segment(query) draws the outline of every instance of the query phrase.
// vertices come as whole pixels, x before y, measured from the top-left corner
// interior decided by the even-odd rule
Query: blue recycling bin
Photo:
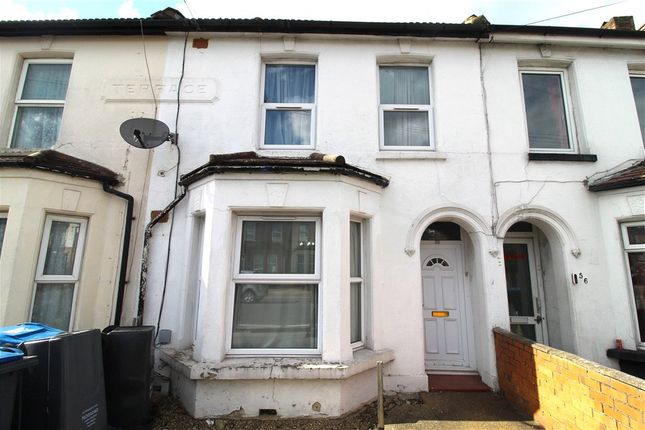
[[[51,338],[65,332],[62,330],[38,323],[27,322],[16,325],[1,327],[0,330],[0,345],[6,345],[17,346],[24,342]]]

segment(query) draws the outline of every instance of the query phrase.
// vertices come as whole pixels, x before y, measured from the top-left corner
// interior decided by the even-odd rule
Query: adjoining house
[[[375,397],[375,362],[385,361],[385,389],[400,392],[427,391],[429,374],[476,374],[492,389],[498,388],[492,328],[499,327],[616,368],[605,352],[620,338],[625,348],[644,348],[641,270],[645,253],[645,208],[642,170],[631,171],[626,188],[602,188],[622,174],[596,180],[643,158],[645,34],[619,19],[601,29],[492,25],[482,17],[472,17],[465,24],[324,22],[284,20],[187,19],[168,12],[145,20],[65,21],[41,24],[23,23],[11,35],[8,23],[0,23],[0,36],[23,37],[48,34],[72,40],[71,26],[82,29],[78,39],[100,34],[120,34],[125,44],[152,38],[163,60],[147,79],[144,57],[126,73],[114,73],[90,102],[105,101],[100,112],[133,105],[168,124],[177,140],[152,150],[147,170],[126,166],[121,174],[146,178],[134,190],[143,205],[138,215],[155,224],[150,238],[139,222],[134,256],[124,297],[122,322],[138,321],[164,329],[158,369],[170,375],[172,390],[194,416],[222,415],[238,410],[252,416],[269,409],[283,416],[340,415]]]

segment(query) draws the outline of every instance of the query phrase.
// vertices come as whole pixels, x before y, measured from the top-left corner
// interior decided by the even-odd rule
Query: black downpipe
[[[120,270],[117,297],[115,309],[114,325],[119,326],[121,321],[123,302],[126,284],[127,272],[131,234],[131,230],[133,218],[134,197],[128,194],[116,190],[112,188],[107,183],[103,183],[103,190],[108,193],[126,200],[127,204],[124,230],[123,247],[121,255]]]
[[[145,300],[147,285],[147,278],[149,246],[149,241],[152,235],[152,228],[171,211],[187,194],[187,187],[182,187],[182,191],[181,194],[177,195],[174,200],[146,225],[144,232],[143,247],[142,259],[141,264],[140,281],[139,296],[137,314],[137,325],[143,325],[143,316],[145,304]],[[171,240],[170,236],[168,240]]]

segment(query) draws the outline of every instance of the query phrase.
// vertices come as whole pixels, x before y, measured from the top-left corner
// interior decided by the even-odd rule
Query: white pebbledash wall
[[[215,94],[214,100],[181,104],[178,127],[182,174],[208,161],[208,154],[253,151],[263,155],[306,156],[312,151],[260,150],[262,61],[315,59],[317,93],[315,143],[317,152],[343,155],[347,162],[389,177],[392,183],[383,190],[362,182],[328,175],[214,175],[191,186],[187,197],[175,210],[166,294],[161,328],[173,329],[172,348],[183,349],[192,344],[185,296],[189,295],[191,218],[196,213],[205,213],[207,273],[206,297],[202,297],[195,346],[187,366],[173,365],[174,387],[191,412],[199,416],[224,414],[240,407],[251,416],[260,408],[274,408],[282,415],[339,415],[340,384],[358,376],[338,380],[331,390],[326,380],[294,380],[294,390],[275,380],[219,380],[214,376],[203,377],[186,370],[201,363],[220,363],[226,356],[233,302],[232,264],[235,213],[267,210],[308,211],[321,214],[323,223],[322,296],[322,360],[335,363],[356,360],[349,345],[348,224],[352,212],[370,218],[371,349],[392,351],[394,360],[386,366],[386,389],[408,393],[427,389],[424,359],[419,242],[423,229],[437,219],[458,222],[467,233],[466,286],[471,295],[477,368],[485,383],[497,387],[492,327],[509,328],[502,244],[507,229],[518,220],[531,221],[543,231],[557,256],[554,266],[554,287],[569,301],[573,338],[566,341],[569,349],[586,358],[611,366],[604,353],[618,337],[633,348],[636,334],[628,300],[628,282],[618,224],[622,218],[644,215],[624,210],[626,194],[642,193],[642,189],[605,196],[585,190],[584,178],[630,159],[643,158],[643,147],[628,75],[628,65],[643,65],[643,45],[634,50],[579,47],[573,39],[554,39],[547,56],[533,43],[443,40],[301,35],[291,37],[252,34],[241,36],[207,34],[208,49],[186,48],[185,79],[202,82]],[[580,152],[597,154],[598,162],[528,161],[528,140],[517,64],[558,65],[568,65]],[[390,62],[430,65],[434,126],[435,152],[379,152],[378,64]],[[169,222],[155,227],[151,248],[145,323],[157,324],[165,270]],[[163,209],[173,198],[177,149],[167,144],[155,150],[147,209]],[[178,36],[169,38],[165,77],[180,77],[185,38]],[[287,199],[276,208],[267,202],[267,183],[288,183]],[[176,106],[163,104],[158,117],[175,129]],[[372,195],[369,209],[358,207],[357,189]],[[584,273],[590,283],[572,286],[570,273]],[[301,406],[317,400],[324,405],[320,411]],[[370,399],[368,395],[345,404],[348,409]],[[360,373],[363,389],[375,393],[364,374]],[[267,386],[278,383],[285,387],[268,396]],[[134,316],[136,302],[130,299],[126,312]],[[303,396],[301,389],[320,393],[312,398]],[[247,394],[237,398],[238,388]]]

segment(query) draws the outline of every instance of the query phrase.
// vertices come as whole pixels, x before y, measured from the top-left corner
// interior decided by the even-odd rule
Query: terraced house
[[[428,390],[428,374],[473,374],[494,390],[499,387],[492,328],[499,327],[611,367],[619,365],[605,354],[619,338],[626,349],[645,349],[645,33],[625,17],[614,19],[599,29],[494,25],[475,15],[462,24],[325,22],[285,20],[185,19],[169,8],[143,20],[123,19],[0,23],[0,140],[5,147],[0,154],[0,219],[4,236],[0,266],[0,323],[6,325],[32,319],[72,330],[112,324],[152,324],[160,329],[157,369],[170,375],[172,389],[193,416],[224,415],[241,408],[247,416],[274,409],[281,416],[339,415],[375,398],[375,362],[385,361],[385,389],[402,393]],[[157,118],[173,131],[167,142],[153,149],[133,149],[118,136],[121,122],[136,117]]]

